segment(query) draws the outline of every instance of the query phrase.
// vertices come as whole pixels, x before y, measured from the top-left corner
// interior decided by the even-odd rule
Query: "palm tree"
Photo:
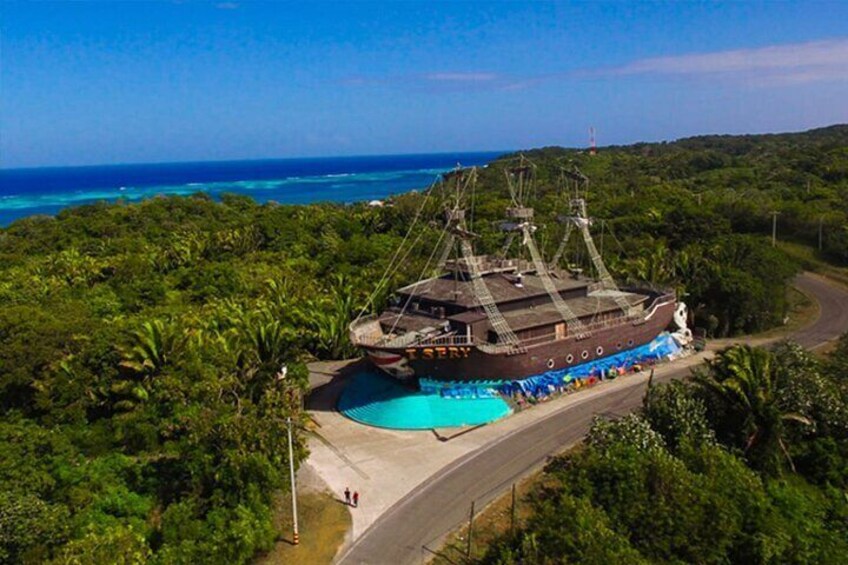
[[[226,229],[215,233],[213,239],[216,251],[232,253],[239,256],[249,253],[258,249],[261,241],[261,236],[258,230],[254,226],[250,226],[243,229],[239,228]]]
[[[776,471],[779,467],[779,450],[785,457],[794,473],[795,469],[784,440],[784,425],[788,420],[808,425],[812,422],[802,415],[782,411],[777,399],[777,367],[773,364],[774,356],[764,348],[753,348],[748,345],[736,345],[725,349],[717,354],[715,358],[707,362],[708,370],[696,374],[696,381],[719,406],[729,418],[724,424],[731,422],[739,427],[735,430],[730,430],[731,435],[739,437],[743,451],[755,465],[766,471]]]
[[[156,267],[163,272],[182,266],[192,264],[204,256],[209,248],[209,235],[196,231],[182,231],[173,235],[166,246],[160,249],[155,261]]]
[[[340,359],[352,355],[355,351],[349,339],[349,324],[361,307],[357,302],[354,288],[343,275],[335,275],[331,284],[316,298],[305,298],[289,309],[293,317],[309,327],[308,343],[304,346],[310,353],[322,359]]]
[[[631,280],[656,284],[667,284],[674,279],[675,272],[674,258],[664,242],[655,242],[653,246],[644,250],[641,255],[625,260],[629,274]]]
[[[145,321],[141,328],[131,333],[129,344],[120,349],[123,357],[121,366],[141,374],[157,374],[182,348],[186,341],[186,337],[177,329],[161,320]]]
[[[284,327],[279,320],[273,319],[263,316],[259,316],[245,327],[245,336],[253,351],[259,364],[276,366],[291,353],[295,339],[294,333],[289,329]]]
[[[188,336],[173,325],[159,319],[145,322],[140,329],[131,333],[129,343],[119,348],[123,358],[119,365],[123,370],[120,378],[111,385],[110,391],[117,399],[113,407],[120,410],[131,410],[139,403],[148,400],[152,380],[162,372],[166,365],[182,351],[188,342]]]

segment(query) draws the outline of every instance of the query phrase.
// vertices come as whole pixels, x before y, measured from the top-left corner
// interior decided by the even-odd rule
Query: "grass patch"
[[[289,493],[280,494],[275,498],[274,511],[274,520],[279,536],[274,548],[269,552],[256,560],[256,565],[267,565],[284,563],[288,565],[315,565],[331,563],[351,526],[351,518],[348,508],[328,492],[309,492],[298,496],[298,507],[300,542],[298,546],[292,545],[291,497]]]
[[[784,324],[766,331],[760,334],[755,335],[759,338],[768,338],[797,331],[813,323],[818,317],[820,313],[820,306],[817,301],[813,299],[797,288],[790,286],[787,290],[787,298],[788,308],[787,315],[788,321]]]
[[[848,287],[848,268],[835,265],[825,260],[817,250],[809,246],[791,242],[778,242],[778,248],[797,261],[806,270],[812,271],[836,281]]]

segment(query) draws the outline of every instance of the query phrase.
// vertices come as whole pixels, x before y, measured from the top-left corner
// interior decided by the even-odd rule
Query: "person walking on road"
[[[359,499],[359,495],[358,491],[355,491],[353,494],[353,505],[354,507],[358,507]]]
[[[349,488],[350,487],[346,487],[345,492],[344,490],[345,502],[346,506],[351,504],[351,492]]]

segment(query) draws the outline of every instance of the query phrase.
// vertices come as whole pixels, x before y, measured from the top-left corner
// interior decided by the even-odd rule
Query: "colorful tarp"
[[[502,394],[510,396],[516,393],[535,396],[544,396],[576,380],[585,380],[593,377],[600,378],[609,374],[611,370],[630,370],[634,365],[653,362],[680,354],[681,348],[668,333],[662,333],[650,343],[608,357],[567,368],[547,372],[517,380],[495,380],[464,382],[446,382],[423,378],[419,379],[420,389],[428,394],[438,394],[447,398],[487,398]]]
[[[509,414],[512,410],[500,395],[509,396],[519,393],[526,397],[540,398],[562,390],[574,381],[589,382],[614,370],[630,370],[634,365],[653,362],[679,354],[681,349],[669,334],[665,333],[646,345],[605,358],[562,370],[550,371],[518,380],[494,380],[467,382],[446,382],[423,378],[419,380],[420,390],[411,390],[392,378],[370,369],[357,373],[342,393],[338,405],[339,410],[351,419],[373,426],[407,430],[478,425],[496,420]]]

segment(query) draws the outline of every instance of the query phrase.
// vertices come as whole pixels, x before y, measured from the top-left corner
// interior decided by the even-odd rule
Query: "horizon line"
[[[209,159],[197,159],[166,161],[140,161],[70,165],[35,165],[8,167],[0,165],[0,173],[11,171],[42,170],[47,169],[73,169],[142,166],[180,165],[187,164],[231,163],[244,162],[258,162],[313,160],[351,159],[374,157],[398,157],[421,156],[454,155],[491,153],[492,154],[507,154],[512,153],[521,149],[503,149],[491,150],[486,149],[482,150],[444,151],[396,153],[366,153],[317,156],[261,157]]]
[[[570,150],[587,150],[588,146],[571,146],[555,144],[537,145],[539,146],[513,149],[492,149],[420,152],[385,153],[364,153],[352,154],[272,157],[227,158],[217,159],[196,159],[169,161],[141,161],[71,165],[36,165],[5,167],[0,162],[0,175],[8,171],[19,171],[53,169],[73,169],[142,166],[153,166],[187,164],[287,161],[308,160],[353,159],[371,157],[396,157],[486,153],[507,155],[513,153],[554,147]],[[796,134],[805,133],[835,127],[848,126],[848,122],[836,122],[830,124],[793,130],[727,133],[698,133],[679,137],[650,140],[638,140],[622,143],[611,143],[597,146],[598,150],[605,148],[618,148],[642,144],[663,143],[673,143],[693,138],[717,136],[758,136]]]

